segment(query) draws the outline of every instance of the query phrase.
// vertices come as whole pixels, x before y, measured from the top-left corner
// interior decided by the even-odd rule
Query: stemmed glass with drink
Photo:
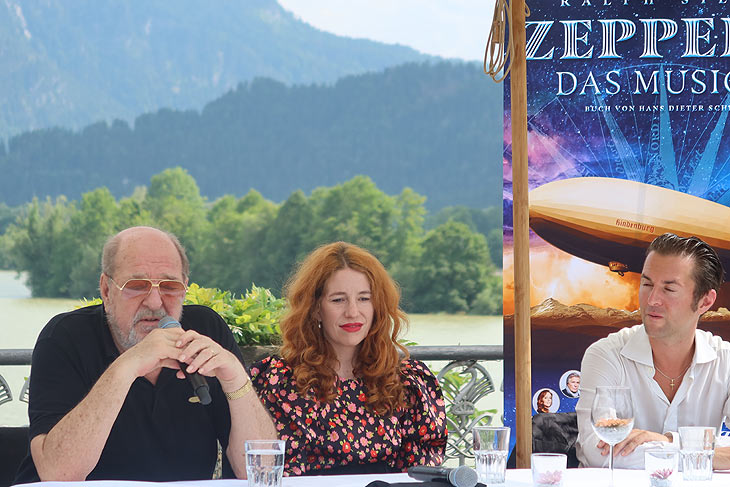
[[[591,420],[593,428],[598,438],[609,445],[609,467],[611,478],[611,485],[613,485],[613,450],[615,445],[625,439],[633,429],[634,423],[634,415],[630,388],[618,386],[597,386],[591,412]]]

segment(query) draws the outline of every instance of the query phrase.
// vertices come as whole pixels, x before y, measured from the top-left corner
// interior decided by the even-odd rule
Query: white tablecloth
[[[376,474],[372,475],[325,476],[317,477],[287,477],[283,479],[282,487],[363,487],[375,480],[381,480],[392,483],[415,481],[405,474]],[[607,487],[609,483],[609,471],[605,469],[567,469],[563,487]],[[615,470],[615,487],[649,487],[648,475],[642,470]],[[683,482],[679,473],[675,487],[730,487],[730,471],[714,472],[712,480],[708,482]],[[187,481],[168,483],[177,487],[247,487],[246,480],[207,480],[205,481]],[[532,487],[531,473],[529,469],[507,470],[507,481],[504,487]],[[148,482],[114,481],[91,481],[77,484],[92,487],[149,487],[156,483]],[[52,487],[68,487],[72,483],[56,482],[43,482],[34,484],[26,484],[27,486]]]
[[[592,468],[579,468],[577,469],[567,469],[565,477],[563,487],[608,487],[610,479],[610,473],[608,469]],[[614,473],[614,487],[650,487],[647,473],[642,470],[624,470],[616,469]],[[712,481],[696,482],[683,482],[679,472],[674,487],[707,487],[730,486],[730,471],[714,472]],[[507,470],[507,482],[505,487],[532,487],[532,478],[530,469]]]

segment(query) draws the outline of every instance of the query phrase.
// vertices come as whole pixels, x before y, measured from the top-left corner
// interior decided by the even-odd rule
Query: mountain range
[[[318,30],[294,17],[273,0],[152,0],[141,2],[122,0],[4,0],[0,5],[0,170],[0,203],[16,206],[36,198],[65,196],[71,199],[100,186],[108,187],[117,198],[129,195],[167,167],[182,166],[194,177],[209,201],[226,194],[241,196],[254,188],[273,201],[284,201],[294,190],[312,191],[321,186],[334,186],[363,173],[389,194],[398,194],[407,186],[427,197],[426,206],[433,211],[452,204],[480,208],[502,205],[502,87],[484,76],[478,63],[447,62],[420,54],[411,48],[337,36]]]
[[[287,84],[331,83],[345,75],[375,71],[406,62],[421,61],[429,58],[408,47],[337,36],[319,30],[301,21],[273,0],[137,0],[3,0],[0,4],[0,139],[26,131],[57,126],[77,129],[99,120],[123,119],[130,122],[140,114],[162,108],[181,109],[201,109],[203,105],[256,76],[268,77]]]

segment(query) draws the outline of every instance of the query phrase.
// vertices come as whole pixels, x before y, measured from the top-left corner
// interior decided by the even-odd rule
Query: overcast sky
[[[493,14],[494,0],[277,0],[281,5],[304,21],[322,30],[340,35],[406,45],[424,53],[450,58],[458,58],[468,60],[482,60]]]

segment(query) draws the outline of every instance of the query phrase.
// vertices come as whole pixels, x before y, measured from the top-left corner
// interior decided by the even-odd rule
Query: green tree
[[[147,192],[147,188],[143,186],[135,187],[133,194],[129,197],[123,198],[119,201],[119,213],[118,222],[120,230],[131,226],[146,225],[154,226],[155,224],[151,212],[145,207],[145,203]]]
[[[171,169],[167,169],[151,178],[149,189],[144,200],[143,207],[149,211],[155,224],[162,228],[175,234],[186,248],[190,258],[192,270],[203,264],[197,256],[203,237],[207,232],[207,225],[205,203],[195,180],[183,168],[177,167]]]
[[[70,219],[76,211],[75,206],[63,197],[59,197],[54,204],[49,198],[41,204],[36,198],[28,205],[15,224],[9,225],[6,235],[10,242],[10,255],[16,270],[28,272],[27,282],[33,296],[56,297],[68,296],[69,286],[69,273],[58,272],[59,263],[68,259],[67,248],[64,244]]]
[[[11,247],[11,241],[9,237],[4,234],[0,234],[0,269],[5,270],[9,270],[14,268],[13,262],[10,251]]]
[[[65,262],[58,265],[64,267],[57,272],[66,272],[70,279],[68,293],[70,297],[90,297],[98,295],[98,282],[101,269],[100,264],[102,247],[107,238],[123,228],[120,224],[120,211],[116,201],[107,188],[99,188],[83,195],[77,212],[71,217],[68,230],[64,236],[63,242],[64,254],[68,256]],[[83,235],[82,239],[77,238]]]
[[[481,233],[486,237],[489,248],[492,263],[500,269],[502,266],[502,230],[503,226],[502,217],[502,209],[499,205],[483,209],[471,208],[463,206],[450,206],[442,209],[426,218],[425,229],[432,229],[450,220],[460,222],[466,224],[473,231]]]
[[[15,222],[20,213],[21,209],[20,207],[10,207],[4,203],[0,201],[0,235],[4,233],[7,228],[11,223]]]
[[[10,207],[0,201],[0,269],[12,269],[12,261],[10,253],[10,240],[4,236],[4,234],[9,225],[16,221],[21,211],[21,207]],[[4,146],[0,143],[0,153],[4,152]]]
[[[396,228],[397,211],[393,197],[388,196],[377,188],[370,178],[363,176],[358,176],[340,185],[324,189],[320,188],[313,193],[310,199],[314,209],[316,224],[312,229],[314,236],[314,244],[319,245],[334,241],[343,240],[363,247],[375,254],[386,267],[392,262],[390,251],[390,239]]]
[[[239,294],[253,283],[257,283],[266,270],[259,265],[266,251],[262,246],[267,228],[275,218],[276,205],[264,199],[258,192],[252,190],[237,202],[233,196],[226,196],[217,201],[210,211],[212,217],[209,223],[209,230],[201,255],[203,263],[198,266],[194,277],[197,282],[202,282],[206,286],[228,289]]]
[[[131,196],[117,202],[107,188],[99,188],[83,195],[80,201],[69,203],[64,198],[40,203],[36,200],[24,207],[17,220],[0,239],[0,260],[6,254],[16,270],[28,272],[30,288],[35,296],[86,297],[97,295],[100,254],[105,238],[130,225],[151,224],[175,232],[190,251],[192,279],[201,284],[240,293],[253,284],[279,288],[293,269],[295,262],[319,244],[344,240],[363,246],[375,254],[403,286],[405,307],[413,311],[429,312],[434,311],[483,313],[497,313],[501,302],[501,279],[494,274],[485,237],[453,217],[481,215],[468,209],[451,210],[447,221],[424,235],[425,198],[407,187],[397,197],[384,194],[368,177],[358,176],[338,186],[317,189],[308,199],[301,190],[295,192],[281,205],[274,204],[253,189],[240,199],[230,195],[221,197],[208,209],[193,178],[182,169],[174,168],[153,176],[149,190],[139,186]]]
[[[495,228],[489,231],[486,237],[492,262],[500,269],[503,267],[503,230],[501,226],[499,228]]]
[[[389,239],[388,255],[390,256],[391,265],[407,262],[420,255],[420,242],[424,235],[423,227],[426,211],[424,206],[426,198],[420,195],[409,188],[405,188],[395,200],[395,226]]]
[[[422,253],[415,268],[408,273],[404,285],[404,290],[407,295],[407,302],[413,311],[422,312],[444,311],[449,312],[467,312],[471,308],[480,292],[487,286],[487,279],[492,269],[487,246],[484,236],[469,229],[465,224],[449,221],[427,233],[422,245]]]
[[[493,275],[487,277],[487,284],[483,291],[479,293],[472,307],[469,311],[470,314],[487,315],[502,315],[503,311],[503,283],[501,275]]]
[[[267,230],[263,246],[265,250],[265,256],[262,263],[268,270],[267,275],[258,283],[265,287],[280,290],[299,259],[311,249],[311,233],[316,224],[313,211],[306,197],[302,191],[294,191],[278,210],[275,218]]]

